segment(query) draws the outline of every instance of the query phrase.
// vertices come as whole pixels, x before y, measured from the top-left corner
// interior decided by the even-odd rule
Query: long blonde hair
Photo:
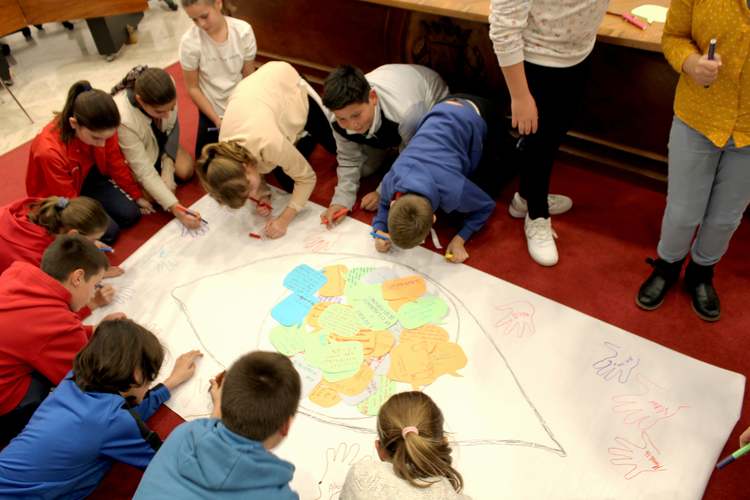
[[[200,158],[196,161],[196,171],[201,184],[208,194],[222,204],[234,208],[239,208],[243,206],[248,198],[250,186],[245,173],[245,164],[256,165],[257,161],[248,150],[235,141],[212,143],[203,147]]]
[[[441,411],[429,396],[421,392],[413,391],[400,393],[393,396],[380,408],[377,421],[377,431],[381,445],[389,455],[396,475],[416,487],[425,488],[431,485],[429,478],[447,478],[456,492],[461,492],[463,485],[462,475],[452,467],[451,449],[443,430],[444,419]]]

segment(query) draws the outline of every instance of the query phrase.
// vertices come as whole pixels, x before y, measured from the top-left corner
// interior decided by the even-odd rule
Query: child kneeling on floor
[[[201,419],[183,424],[176,428],[165,442],[146,471],[134,498],[139,499],[198,499],[295,500],[300,497],[288,487],[294,472],[294,465],[277,457],[270,452],[287,436],[300,399],[301,383],[299,375],[288,358],[278,353],[256,351],[240,357],[229,369],[222,381],[220,376],[212,380],[211,389],[215,409],[211,419]]]
[[[388,500],[397,498],[401,500],[421,499],[470,500],[468,496],[461,494],[463,483],[462,475],[452,467],[451,449],[443,429],[444,418],[441,411],[429,396],[421,392],[413,391],[395,394],[381,407],[377,420],[377,439],[375,443],[380,462],[360,461],[351,468],[347,476],[340,496],[341,500]]]
[[[148,390],[163,364],[165,351],[154,334],[131,320],[121,318],[101,322],[87,345],[76,355],[72,370],[39,407],[23,431],[0,454],[0,498],[19,497],[79,499],[89,496],[116,460],[142,469],[147,466],[161,442],[158,436],[147,427],[143,421],[153,415],[175,388],[192,377],[200,351],[191,351],[178,357],[171,375],[164,382]]]

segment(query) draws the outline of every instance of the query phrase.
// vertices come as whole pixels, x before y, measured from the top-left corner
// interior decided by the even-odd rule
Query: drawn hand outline
[[[535,331],[534,321],[535,309],[531,303],[524,301],[516,301],[495,307],[497,318],[494,327],[504,335],[509,335],[513,334],[518,338],[534,335]]]
[[[630,466],[630,469],[625,473],[624,478],[630,480],[645,472],[661,472],[667,470],[659,459],[660,451],[653,443],[646,431],[641,433],[642,445],[636,444],[623,437],[615,437],[615,442],[621,447],[611,447],[607,449],[610,456],[610,463],[617,466]]]
[[[636,378],[640,387],[639,392],[612,396],[614,404],[612,412],[624,414],[623,423],[636,425],[642,432],[648,430],[662,420],[671,418],[681,410],[689,407],[689,405],[674,402],[669,396],[666,389],[659,386],[639,373]]]
[[[326,468],[322,477],[318,484],[319,493],[316,499],[338,500],[347,474],[350,468],[356,463],[373,460],[370,455],[364,455],[358,458],[360,451],[360,446],[356,443],[347,444],[342,442],[335,448],[328,448],[326,451]]]
[[[610,354],[599,360],[592,365],[598,375],[602,377],[605,381],[609,381],[616,377],[620,384],[626,383],[629,379],[634,369],[638,366],[640,359],[629,355],[625,355],[620,351],[621,347],[605,340],[604,345],[610,352]],[[620,360],[622,356],[625,360]]]

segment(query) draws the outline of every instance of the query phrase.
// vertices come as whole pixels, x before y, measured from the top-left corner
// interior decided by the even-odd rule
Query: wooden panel
[[[359,0],[412,11],[446,16],[454,18],[487,23],[490,10],[490,0]],[[641,30],[616,16],[606,15],[599,29],[599,40],[608,43],[638,48],[651,51],[661,52],[660,44],[664,25],[660,23],[654,23],[645,30]],[[645,0],[610,0],[608,10],[617,13],[629,12],[634,8],[643,4]],[[668,7],[671,0],[651,0],[647,3]]]
[[[105,1],[85,0],[17,0],[21,7],[29,24],[40,24],[50,22],[59,22],[72,19],[83,19],[146,11],[148,7],[147,0],[109,0]]]
[[[16,0],[0,0],[0,28],[0,36],[12,33],[30,24],[26,20],[22,11]]]

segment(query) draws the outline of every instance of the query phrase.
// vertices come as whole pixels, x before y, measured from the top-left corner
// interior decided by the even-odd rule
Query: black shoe
[[[641,308],[645,310],[653,310],[657,308],[662,304],[669,289],[676,283],[679,278],[684,259],[671,263],[665,261],[659,258],[655,259],[647,258],[645,261],[655,269],[639,289],[636,299],[636,304]]]
[[[685,275],[685,288],[690,293],[692,301],[692,308],[701,319],[711,322],[719,320],[721,314],[719,297],[712,283],[714,266],[702,266],[691,261],[687,267]]]

